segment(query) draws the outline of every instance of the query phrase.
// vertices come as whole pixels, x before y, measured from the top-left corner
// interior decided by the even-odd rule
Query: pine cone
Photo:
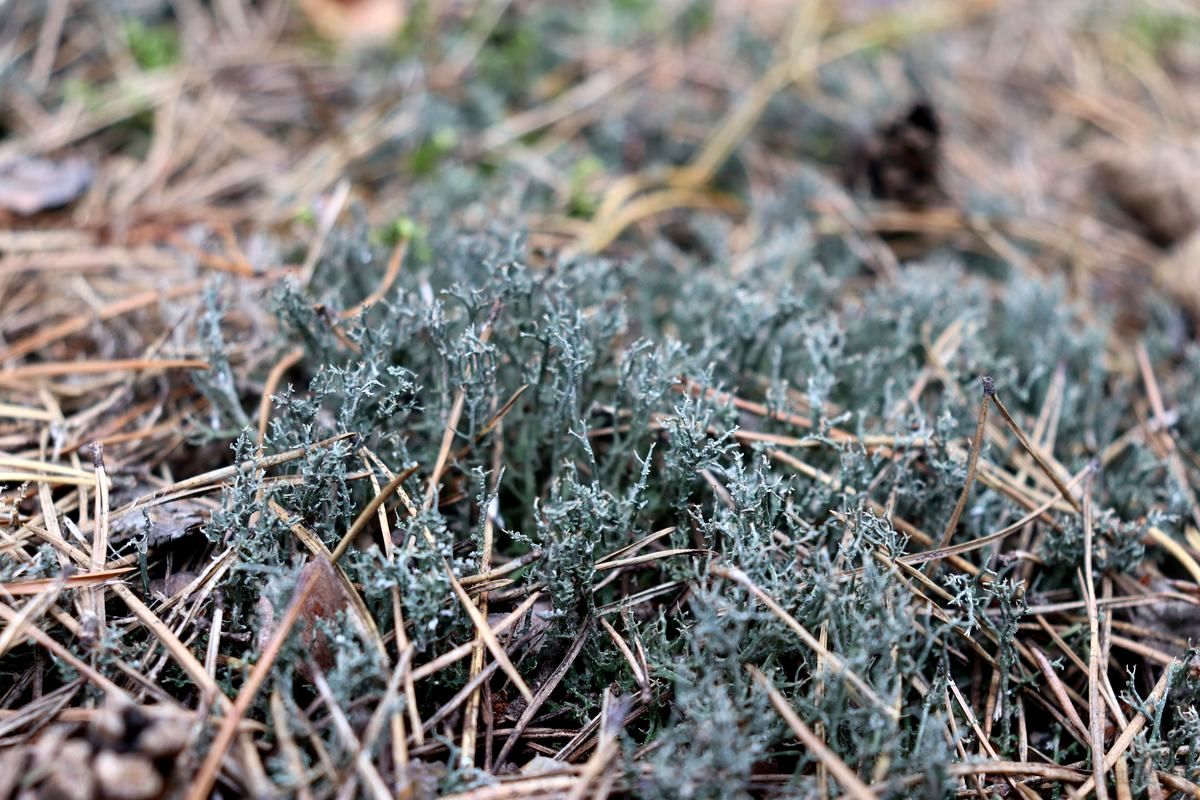
[[[189,742],[189,726],[184,719],[119,701],[109,701],[85,729],[69,725],[55,725],[43,731],[37,740],[0,753],[0,800],[16,797],[22,800],[155,800],[177,794],[186,783],[179,766],[179,757]]]
[[[852,184],[866,183],[871,194],[878,199],[892,201],[913,209],[921,209],[938,203],[946,198],[940,181],[941,161],[941,124],[934,108],[928,102],[917,102],[899,114],[878,125],[856,149],[847,167],[847,174]]]

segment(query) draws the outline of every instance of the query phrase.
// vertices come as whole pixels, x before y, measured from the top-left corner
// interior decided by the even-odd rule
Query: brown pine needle
[[[272,368],[265,382],[259,406],[257,433],[257,443],[261,454],[261,450],[265,437],[270,417],[272,397],[278,385],[286,372],[303,358],[304,352],[302,348],[296,347],[284,355]]]
[[[993,380],[986,376],[982,378],[983,392],[976,428],[968,456],[966,477],[963,488],[950,518],[938,543],[938,548],[946,548],[956,530],[962,513],[969,497],[971,488],[974,481],[976,468],[982,447],[987,418],[989,402],[996,394]]]
[[[891,704],[886,702],[859,676],[851,670],[839,656],[821,645],[817,639],[797,620],[739,569],[715,564],[709,568],[714,575],[735,581],[745,587],[794,632],[805,645],[825,659],[830,667],[830,671],[844,678],[860,695],[893,718],[898,719],[899,715]]]
[[[129,358],[118,359],[36,363],[0,370],[0,382],[12,384],[29,379],[81,375],[91,375],[118,372],[146,372],[158,370],[187,369],[209,370],[208,362],[195,359],[163,359]]]
[[[380,283],[373,292],[356,305],[343,311],[340,316],[344,319],[353,318],[383,299],[399,275],[409,244],[409,238],[401,238],[394,247],[386,267],[385,273]]]
[[[1082,513],[1082,506],[1036,446],[1030,441],[1019,425],[1006,408],[998,394],[993,394],[992,399],[1001,415],[1022,446],[1030,455],[1038,466],[1075,510],[1078,513]]]
[[[1105,714],[1101,691],[1101,679],[1100,671],[1107,668],[1102,661],[1102,651],[1099,632],[1100,625],[1096,603],[1092,552],[1093,540],[1090,480],[1085,484],[1083,507],[1084,549],[1084,567],[1079,579],[1086,604],[1090,635],[1089,646],[1088,672],[1089,734],[1097,800],[1108,800],[1106,776],[1111,766],[1105,764],[1104,751]]]
[[[249,709],[300,615],[304,605],[315,586],[320,573],[314,569],[297,589],[271,638],[240,691],[230,711],[224,718],[186,796],[188,800],[205,800],[210,794],[215,783],[219,769],[237,731],[238,724]]]
[[[837,754],[830,750],[823,740],[814,733],[795,712],[786,699],[774,686],[768,677],[752,664],[746,664],[745,668],[766,692],[772,705],[805,747],[827,768],[829,772],[842,786],[848,795],[859,800],[877,800],[877,796]]]
[[[0,583],[0,592],[15,596],[30,595],[37,595],[47,591],[60,582],[64,589],[87,587],[116,578],[133,571],[134,567],[117,568],[84,573],[76,573],[66,578],[51,578],[35,579]]]

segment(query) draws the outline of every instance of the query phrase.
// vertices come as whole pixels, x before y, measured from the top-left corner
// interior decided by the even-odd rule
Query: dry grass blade
[[[34,364],[0,370],[0,384],[17,385],[22,381],[40,378],[103,374],[126,371],[139,372],[150,372],[160,370],[182,369],[209,370],[208,362],[192,359],[112,359],[110,360],[99,360]]]
[[[1161,547],[1174,557],[1187,571],[1191,576],[1194,583],[1200,586],[1200,565],[1188,550],[1159,528],[1151,525],[1147,530],[1148,537],[1156,544]]]
[[[1076,727],[1080,736],[1084,738],[1089,737],[1088,727],[1083,721],[1069,696],[1065,687],[1055,671],[1053,666],[1038,647],[1030,646],[1039,666],[1050,687],[1051,691],[1066,715]]]
[[[344,747],[354,754],[353,762],[356,770],[365,783],[372,797],[376,800],[390,800],[391,794],[369,757],[362,744],[355,735],[353,729],[339,705],[323,673],[317,667],[313,672],[315,685],[333,722],[334,728]]]
[[[1144,727],[1147,721],[1145,715],[1139,714],[1131,719],[1129,723],[1116,738],[1096,769],[1097,773],[1104,774],[1115,766],[1117,760],[1121,758]],[[1169,686],[1170,679],[1175,669],[1181,666],[1177,660],[1164,669],[1150,695],[1146,698],[1147,704],[1155,704],[1162,701]],[[1094,774],[1076,788],[1071,795],[1072,800],[1080,800],[1088,796],[1096,787],[1096,779]]]
[[[341,315],[344,319],[354,318],[373,306],[385,297],[399,275],[409,244],[409,238],[401,238],[394,247],[388,261],[384,275],[375,290],[356,305],[343,311]]]
[[[93,528],[90,568],[93,573],[103,571],[107,562],[110,520],[108,481],[105,472],[103,446],[97,443],[92,446],[92,456],[96,477],[95,524]],[[106,626],[105,607],[106,594],[102,586],[87,589],[92,603],[92,609],[100,634],[104,635]]]

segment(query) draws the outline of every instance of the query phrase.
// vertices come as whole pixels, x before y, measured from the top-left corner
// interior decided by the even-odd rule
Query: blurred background
[[[857,248],[881,272],[946,247],[983,269],[1057,275],[1089,299],[1119,306],[1123,327],[1141,325],[1143,288],[1153,285],[1194,314],[1200,278],[1188,241],[1198,218],[1196,125],[1200,67],[1200,13],[1191,2],[952,0],[948,2],[716,0],[566,2],[394,0],[141,0],[125,2],[10,0],[0,4],[0,225],[61,227],[121,249],[185,244],[256,271],[287,258],[287,241],[308,240],[323,217],[355,207],[378,232],[455,215],[469,225],[503,216],[519,220],[546,252],[662,250],[672,258],[715,258],[736,265],[773,225],[803,216],[817,232]],[[12,269],[0,271],[8,295],[14,290]]]

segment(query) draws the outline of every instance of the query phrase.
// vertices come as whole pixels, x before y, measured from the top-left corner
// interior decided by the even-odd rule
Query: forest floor
[[[1072,0],[700,0],[572,2],[385,0],[0,0],[0,798],[302,797],[730,797],[1200,797],[1200,141],[1200,14],[1191,2]]]

